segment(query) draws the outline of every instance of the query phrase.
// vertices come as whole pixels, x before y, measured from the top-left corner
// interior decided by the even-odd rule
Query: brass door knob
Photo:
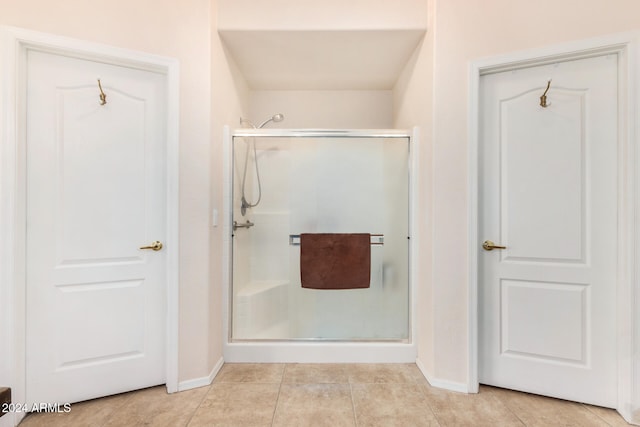
[[[483,242],[482,246],[484,250],[489,251],[493,250],[494,249],[506,249],[506,246],[502,246],[498,245],[493,242],[489,240],[487,240]]]
[[[140,249],[146,250],[150,249],[156,251],[158,251],[162,249],[163,248],[163,244],[159,241],[154,241],[151,245],[147,246],[140,247]]]

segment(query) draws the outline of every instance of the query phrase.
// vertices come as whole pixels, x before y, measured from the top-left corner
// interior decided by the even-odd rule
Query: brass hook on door
[[[544,92],[540,98],[540,106],[544,108],[546,108],[551,104],[547,104],[547,97],[546,95],[550,88],[551,82],[551,80],[549,80],[547,84],[546,90]]]
[[[98,78],[97,80],[100,92],[99,99],[100,97],[100,105],[104,105],[107,103],[106,99],[106,95],[103,90],[100,79]]]

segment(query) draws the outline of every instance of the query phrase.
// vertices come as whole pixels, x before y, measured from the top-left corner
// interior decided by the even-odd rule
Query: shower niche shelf
[[[257,281],[253,281],[243,285],[237,292],[236,296],[240,298],[249,298],[261,293],[267,292],[272,289],[284,286],[286,287],[289,283],[287,280],[261,280]]]

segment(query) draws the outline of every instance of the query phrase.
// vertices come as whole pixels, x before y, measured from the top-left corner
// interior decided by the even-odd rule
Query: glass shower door
[[[292,136],[288,137],[234,137],[234,219],[238,225],[254,224],[233,231],[232,340],[277,340],[396,341],[409,339],[409,173],[408,168],[409,138],[371,138],[355,137],[337,138]],[[371,234],[368,265],[370,280],[365,288],[339,289],[309,289],[301,283],[301,235],[349,235],[358,233]],[[244,176],[244,198],[258,204],[241,215],[242,184]],[[317,260],[312,259],[310,265],[326,262],[321,253]],[[249,152],[246,175],[244,164],[247,149]],[[256,160],[259,173],[255,173]]]

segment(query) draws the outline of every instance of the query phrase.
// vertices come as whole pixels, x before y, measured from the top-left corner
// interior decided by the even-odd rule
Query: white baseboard
[[[184,391],[196,388],[203,387],[210,385],[215,377],[222,367],[224,363],[224,359],[222,356],[217,362],[208,376],[179,382],[178,387],[178,391]]]
[[[418,358],[417,357],[415,362],[417,366],[425,378],[425,379],[429,380],[429,375],[424,365],[420,359]]]
[[[623,417],[625,421],[631,425],[640,426],[640,408],[634,405],[629,403],[622,408],[617,408],[617,410],[622,417]]]
[[[436,379],[429,373],[424,365],[420,359],[416,359],[416,365],[427,380],[431,386],[451,391],[465,393],[469,393],[469,386],[465,383],[461,383],[445,380]]]

